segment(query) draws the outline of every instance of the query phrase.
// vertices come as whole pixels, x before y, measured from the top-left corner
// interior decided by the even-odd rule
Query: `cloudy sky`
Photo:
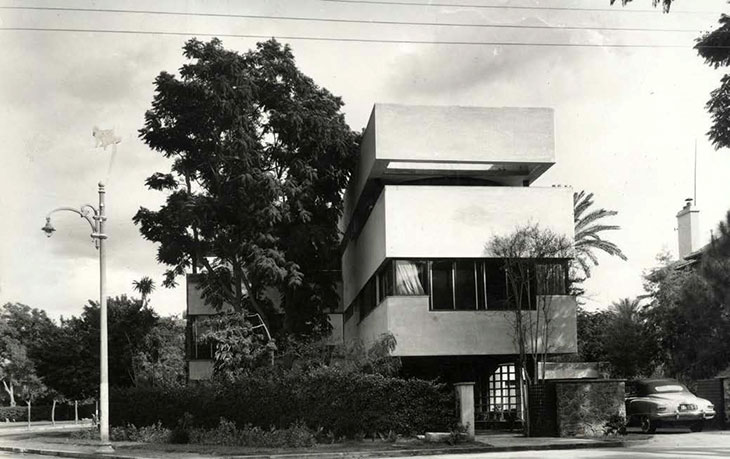
[[[98,260],[86,223],[70,212],[53,217],[58,231],[50,240],[39,230],[49,209],[97,202],[96,183],[107,182],[109,295],[132,293],[132,281],[148,274],[160,284],[164,267],[155,263],[155,245],[143,240],[130,220],[140,206],[157,207],[164,197],[143,187],[145,177],[167,169],[167,162],[136,138],[153,96],[153,79],[162,70],[175,72],[183,62],[181,47],[188,37],[220,36],[226,47],[244,52],[260,40],[239,35],[287,37],[301,69],[344,100],[349,126],[359,131],[365,124],[373,103],[554,107],[556,115],[556,148],[559,162],[534,185],[562,184],[593,191],[600,206],[620,211],[614,222],[623,227],[611,237],[629,257],[628,263],[605,257],[586,286],[589,307],[604,307],[619,298],[641,294],[641,272],[654,265],[656,255],[666,249],[676,254],[676,213],[693,191],[693,161],[695,138],[698,152],[697,195],[704,241],[730,206],[730,150],[714,151],[704,135],[710,123],[703,106],[723,73],[706,66],[691,48],[699,33],[714,28],[720,13],[730,10],[724,0],[677,0],[670,15],[651,8],[651,0],[635,0],[631,7],[610,7],[607,0],[416,0],[395,2],[303,0],[192,1],[106,1],[0,2],[0,142],[0,303],[16,301],[47,310],[52,317],[78,314],[88,298],[98,297]],[[157,288],[151,303],[162,314],[181,313],[185,307],[184,290]],[[116,153],[93,148],[92,126],[113,130],[123,139]],[[328,18],[363,21],[465,24],[444,26],[274,19],[270,17]],[[324,37],[348,40],[305,40],[300,37]]]

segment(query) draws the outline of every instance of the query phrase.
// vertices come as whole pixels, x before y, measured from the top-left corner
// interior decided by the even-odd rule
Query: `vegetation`
[[[148,307],[148,297],[155,289],[155,284],[153,280],[148,276],[144,276],[138,281],[133,281],[133,286],[134,290],[138,292],[141,296],[141,300],[144,307]]]
[[[190,61],[181,68],[179,78],[163,71],[155,80],[156,94],[139,135],[148,146],[173,160],[170,172],[156,172],[145,181],[150,189],[167,192],[166,203],[157,211],[141,207],[133,219],[146,239],[159,243],[158,260],[169,266],[163,286],[175,286],[175,278],[189,269],[198,273],[206,302],[220,309],[226,303],[238,311],[256,312],[270,331],[275,326],[270,319],[278,307],[285,310],[284,330],[289,333],[324,333],[330,328],[323,311],[337,305],[335,278],[330,272],[337,267],[339,237],[337,222],[343,207],[342,193],[355,162],[358,137],[349,129],[340,110],[344,103],[297,70],[290,48],[272,40],[258,44],[256,49],[241,54],[224,49],[217,38],[205,43],[192,39],[184,45],[184,54]],[[285,297],[279,307],[266,294],[273,287]]]
[[[617,211],[602,209],[593,209],[593,193],[587,193],[583,191],[574,193],[573,201],[575,241],[574,250],[574,257],[571,269],[571,280],[573,284],[579,283],[591,276],[591,265],[595,266],[599,264],[596,252],[603,252],[609,255],[618,257],[625,261],[627,258],[616,244],[601,237],[601,233],[608,231],[620,230],[620,226],[601,223],[603,219],[617,215]]]
[[[518,356],[518,361],[516,367],[518,376],[522,374],[522,368],[526,371],[526,382],[528,387],[538,382],[540,375],[538,370],[540,361],[545,362],[550,351],[549,347],[552,315],[552,302],[550,297],[534,297],[531,293],[532,289],[543,290],[552,281],[560,282],[560,276],[551,279],[550,271],[540,274],[533,263],[537,259],[561,258],[566,259],[572,257],[573,245],[571,240],[548,229],[541,228],[536,224],[529,224],[517,228],[514,232],[506,236],[493,236],[485,247],[490,256],[504,259],[508,301],[510,308],[505,313],[512,324],[513,337]],[[525,423],[526,434],[530,436],[530,422],[528,416]],[[568,281],[563,274],[562,279],[563,286]],[[521,403],[526,403],[524,396]]]

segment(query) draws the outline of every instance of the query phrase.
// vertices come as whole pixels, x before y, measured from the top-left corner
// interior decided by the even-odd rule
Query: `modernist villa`
[[[405,374],[454,382],[475,381],[476,422],[499,422],[521,414],[514,363],[517,355],[503,260],[489,257],[485,247],[492,236],[512,234],[517,227],[532,223],[573,240],[573,192],[568,187],[532,187],[532,183],[555,163],[554,118],[553,109],[411,106],[377,104],[373,109],[362,142],[359,163],[347,189],[342,220],[342,293],[340,313],[330,315],[336,338],[369,344],[387,332],[398,341],[393,354],[401,357]],[[550,301],[551,326],[546,343],[539,341],[538,347],[550,354],[576,353],[576,299],[568,294],[567,259],[531,260],[536,273],[550,273],[552,280],[530,294],[535,298]],[[189,379],[205,379],[211,372],[211,348],[195,344],[196,320],[212,312],[188,283]]]
[[[474,381],[477,422],[504,422],[507,412],[519,417],[519,396],[514,367],[517,351],[503,260],[488,257],[485,246],[493,235],[510,235],[516,228],[533,222],[573,240],[573,191],[566,187],[531,187],[532,183],[555,163],[553,110],[541,108],[499,108],[380,105],[374,106],[362,143],[359,164],[346,193],[346,207],[341,226],[344,232],[342,264],[344,339],[370,343],[384,333],[392,333],[398,342],[394,354],[401,357],[406,374],[455,382]],[[567,260],[534,260],[534,269],[555,277],[546,290],[531,293],[550,301],[551,327],[546,350],[549,354],[576,353],[576,299],[568,294]]]

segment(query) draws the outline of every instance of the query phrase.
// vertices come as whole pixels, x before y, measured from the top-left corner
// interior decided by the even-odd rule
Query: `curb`
[[[427,456],[447,454],[463,454],[508,452],[586,449],[626,447],[629,442],[619,441],[599,441],[590,443],[573,443],[551,444],[530,446],[526,445],[505,446],[463,447],[420,450],[400,450],[361,452],[305,453],[280,454],[264,455],[234,455],[222,456],[231,459],[303,459],[324,458],[357,459],[362,458]],[[56,450],[46,449],[9,446],[0,446],[0,451],[69,458],[86,459],[104,458],[109,459],[144,459],[144,456],[131,456],[122,454]]]

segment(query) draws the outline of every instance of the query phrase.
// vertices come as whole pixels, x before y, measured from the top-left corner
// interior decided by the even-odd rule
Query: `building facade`
[[[397,342],[394,355],[401,357],[406,374],[429,378],[438,377],[447,382],[475,381],[477,421],[496,422],[519,418],[519,392],[514,364],[517,354],[513,311],[505,271],[505,260],[491,257],[486,245],[493,236],[508,236],[521,226],[535,224],[572,240],[574,235],[572,189],[563,187],[534,187],[530,185],[555,163],[553,110],[538,108],[429,107],[423,106],[375,105],[363,138],[359,163],[347,190],[341,228],[344,234],[342,262],[343,304],[342,328],[344,341],[360,341],[368,345],[384,334],[392,334]],[[576,300],[568,294],[567,275],[568,259],[532,260],[531,269],[551,275],[550,288],[533,289],[534,303],[550,302],[549,333],[542,333],[535,346],[548,354],[576,353]]]

